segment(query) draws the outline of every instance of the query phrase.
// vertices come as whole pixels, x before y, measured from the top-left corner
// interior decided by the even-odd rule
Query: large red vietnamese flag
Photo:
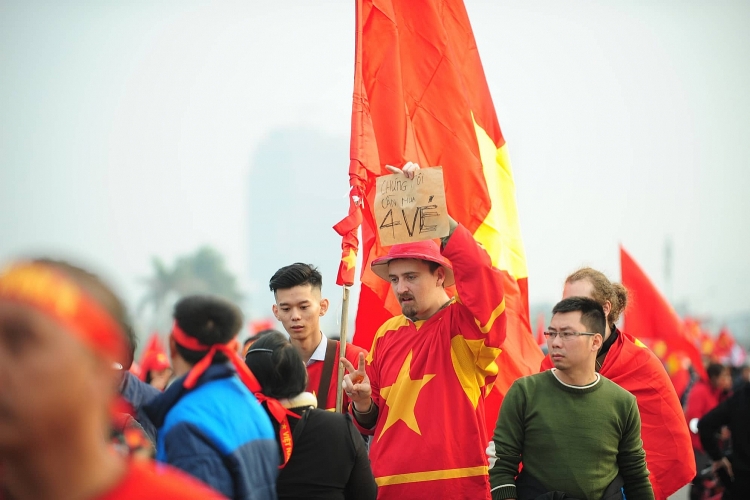
[[[352,195],[362,200],[362,239],[363,265],[354,343],[369,350],[376,330],[387,320],[402,312],[387,283],[373,274],[369,265],[372,260],[387,253],[378,241],[372,207],[376,177],[389,173],[384,165],[403,166],[408,160],[424,166],[443,166],[449,214],[470,231],[489,253],[493,265],[503,272],[507,318],[507,336],[497,361],[499,372],[492,392],[486,401],[488,429],[493,430],[502,395],[516,378],[538,372],[542,354],[531,333],[528,308],[527,271],[516,206],[515,187],[506,144],[500,129],[466,10],[461,0],[357,0],[357,17],[355,79],[352,114],[351,157],[349,173]],[[351,214],[341,225],[358,217]]]
[[[630,303],[624,312],[625,330],[641,338],[662,341],[666,344],[667,357],[670,353],[681,354],[689,358],[694,369],[702,377],[707,380],[700,351],[689,337],[684,323],[644,272],[627,252],[621,246],[620,251],[622,282],[630,294]]]

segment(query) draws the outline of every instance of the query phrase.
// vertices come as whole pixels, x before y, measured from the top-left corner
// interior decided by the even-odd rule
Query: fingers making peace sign
[[[339,359],[348,373],[345,375],[342,383],[344,391],[353,403],[356,410],[361,413],[367,412],[370,408],[372,391],[369,378],[366,372],[366,367],[365,354],[360,352],[357,369],[346,358],[342,357]]]

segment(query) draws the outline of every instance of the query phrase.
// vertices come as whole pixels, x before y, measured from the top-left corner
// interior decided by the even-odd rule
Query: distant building
[[[252,159],[248,189],[249,211],[249,301],[251,314],[256,317],[269,316],[273,298],[268,289],[268,280],[278,268],[296,262],[310,263],[318,266],[324,278],[323,293],[332,302],[329,312],[322,323],[325,335],[339,335],[338,321],[340,316],[341,290],[335,283],[340,255],[341,239],[331,227],[346,215],[348,208],[348,189],[349,139],[344,136],[334,136],[306,128],[283,128],[272,131],[258,147]],[[350,316],[353,322],[357,297],[351,297]]]

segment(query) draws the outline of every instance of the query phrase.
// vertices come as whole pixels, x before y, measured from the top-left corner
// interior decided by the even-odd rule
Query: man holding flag
[[[353,284],[358,252],[362,260],[361,282],[353,343],[365,349],[371,349],[376,331],[386,321],[401,312],[401,306],[385,281],[376,275],[370,264],[389,252],[377,236],[379,223],[374,216],[377,178],[389,173],[386,165],[404,165],[410,161],[423,165],[442,166],[447,212],[482,245],[502,279],[507,331],[497,363],[501,367],[485,399],[487,434],[492,432],[503,395],[516,378],[537,372],[543,355],[531,333],[528,302],[528,274],[516,202],[515,184],[507,145],[499,125],[467,11],[462,0],[441,0],[385,1],[357,0],[356,48],[349,173],[349,214],[333,228],[342,236],[342,251],[337,284],[348,286]]]
[[[498,372],[496,361],[506,333],[505,300],[501,272],[493,267],[489,256],[466,228],[451,219],[449,235],[442,240],[441,248],[432,240],[393,245],[387,255],[371,262],[371,270],[389,284],[404,313],[385,322],[377,332],[369,356],[361,355],[357,369],[345,358],[340,359],[349,372],[344,379],[344,389],[352,401],[352,413],[362,433],[374,435],[370,456],[380,498],[490,498],[486,458],[484,454],[485,426],[485,397]],[[402,172],[411,179],[419,167],[409,162]],[[451,298],[444,288],[455,284],[458,294]]]

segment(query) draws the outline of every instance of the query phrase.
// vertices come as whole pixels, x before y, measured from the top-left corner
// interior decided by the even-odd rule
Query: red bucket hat
[[[444,286],[452,286],[455,282],[451,263],[440,252],[439,246],[432,240],[424,240],[422,241],[393,245],[390,249],[387,255],[374,260],[371,264],[371,269],[377,276],[386,281],[390,281],[388,274],[388,264],[391,260],[402,259],[416,259],[434,262],[442,266],[445,270],[445,279]]]

